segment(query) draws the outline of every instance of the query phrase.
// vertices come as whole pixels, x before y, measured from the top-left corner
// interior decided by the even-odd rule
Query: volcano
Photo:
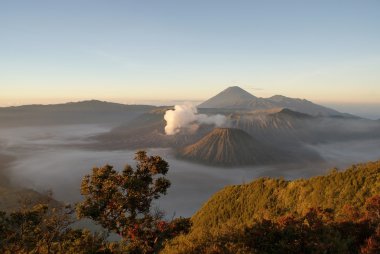
[[[198,108],[248,108],[251,102],[256,100],[258,98],[253,95],[249,93],[241,88],[237,86],[232,86],[234,87],[229,87],[206,101],[199,105],[198,104]]]
[[[315,116],[331,116],[352,117],[352,116],[339,112],[333,109],[316,104],[304,99],[286,97],[281,95],[276,95],[269,98],[263,98],[257,97],[237,86],[233,86],[228,88],[211,98],[198,105],[198,109],[229,109],[250,111],[261,110],[265,110],[279,108],[286,108],[298,112]]]
[[[216,128],[197,142],[184,148],[179,152],[178,156],[184,159],[199,162],[205,164],[219,166],[227,166],[229,167],[234,166],[255,165],[273,163],[275,159],[273,152],[268,146],[256,140],[246,132],[240,129],[230,128]]]

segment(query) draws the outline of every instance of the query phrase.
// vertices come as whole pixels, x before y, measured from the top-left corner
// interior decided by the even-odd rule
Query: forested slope
[[[335,169],[330,171],[329,175],[291,181],[281,179],[261,178],[248,184],[229,186],[216,193],[192,218],[193,225],[189,234],[180,236],[167,244],[164,253],[376,253],[380,248],[380,161],[363,164],[355,165],[342,172]]]
[[[333,169],[328,175],[292,181],[282,179],[262,178],[254,181],[248,184],[228,186],[217,193],[193,216],[193,222],[195,227],[214,227],[228,222],[241,223],[251,223],[254,219],[265,218],[271,218],[281,216],[290,212],[295,212],[301,214],[305,212],[312,207],[330,208],[335,210],[337,214],[346,203],[358,207],[362,207],[366,199],[371,196],[380,193],[380,161],[363,164],[356,165],[342,172]]]

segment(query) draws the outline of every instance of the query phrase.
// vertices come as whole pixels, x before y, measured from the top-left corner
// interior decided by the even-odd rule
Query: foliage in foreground
[[[130,165],[126,165],[123,171],[119,172],[114,170],[112,166],[107,165],[101,168],[94,168],[92,174],[84,177],[81,188],[81,193],[86,199],[77,206],[77,213],[80,218],[90,218],[99,224],[110,232],[117,233],[123,240],[126,247],[125,251],[136,253],[157,253],[162,247],[163,242],[177,235],[182,232],[186,232],[190,225],[189,220],[180,218],[170,222],[164,221],[162,213],[151,211],[152,201],[165,194],[170,185],[170,181],[164,177],[168,171],[168,163],[159,156],[148,156],[143,150],[136,153],[135,159],[137,163],[135,170]]]
[[[363,208],[367,198],[380,194],[380,161],[367,163],[355,165],[343,171],[331,170],[328,175],[290,181],[282,179],[266,178],[257,179],[248,184],[228,186],[223,189],[212,196],[196,214],[192,218],[193,228],[218,228],[222,225],[226,224],[243,225],[251,224],[258,220],[265,219],[275,219],[290,213],[295,213],[301,215],[305,213],[311,208],[321,207],[323,209],[333,209],[334,216],[338,216],[346,204],[358,208]]]
[[[312,208],[302,216],[292,214],[280,217],[276,219],[270,220],[263,219],[250,226],[237,227],[233,225],[220,227],[218,230],[212,230],[204,229],[186,236],[181,236],[168,243],[166,247],[162,253],[192,254],[207,253],[205,254],[218,253],[232,254],[239,253],[274,253],[350,253],[373,254],[380,253],[380,194],[367,200],[364,212],[360,213],[359,210],[346,205],[346,212],[341,214],[341,219],[334,219],[333,210],[329,209]]]
[[[291,181],[282,179],[264,178],[256,180],[249,184],[230,186],[224,188],[207,201],[203,207],[192,217],[192,227],[189,234],[180,236],[169,242],[163,252],[169,253],[337,253],[379,253],[379,227],[380,161],[363,164],[355,165],[344,171],[332,170],[329,175]],[[378,212],[369,213],[369,210]],[[370,209],[369,203],[374,207]],[[377,250],[371,252],[371,248]]]
[[[87,230],[70,228],[73,222],[72,215],[74,211],[70,206],[64,207],[63,206],[57,207],[50,204],[40,204],[29,208],[24,208],[10,213],[0,212],[0,253],[10,254],[17,253],[86,253],[110,253],[107,242],[105,240],[105,235],[93,234]]]

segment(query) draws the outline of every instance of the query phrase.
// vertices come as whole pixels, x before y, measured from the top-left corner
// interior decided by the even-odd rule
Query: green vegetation
[[[380,161],[353,166],[342,173],[334,169],[326,176],[315,177],[307,180],[288,181],[281,179],[262,178],[245,185],[228,186],[213,196],[192,218],[193,225],[189,234],[180,236],[168,243],[163,253],[380,253]]]
[[[192,220],[194,227],[211,228],[230,223],[235,225],[246,224],[251,224],[258,220],[263,218],[268,219],[276,218],[290,213],[303,214],[311,208],[320,207],[323,209],[329,208],[334,210],[334,216],[338,215],[346,204],[358,208],[363,207],[367,198],[380,193],[380,161],[363,164],[355,165],[342,172],[335,169],[331,170],[328,175],[315,177],[308,179],[304,179],[289,181],[283,179],[263,178],[254,181],[248,184],[230,186],[226,187],[217,193],[193,216]]]
[[[380,252],[380,194],[368,199],[362,213],[354,208],[350,207],[344,218],[338,220],[334,220],[334,210],[328,209],[312,208],[302,216],[289,215],[270,220],[263,219],[250,226],[243,226],[239,227],[232,225],[228,225],[222,226],[218,229],[204,229],[196,232],[192,231],[189,235],[185,235],[180,236],[168,243],[162,253],[192,254],[201,253],[222,253],[229,254],[238,253],[242,254],[255,253],[328,253],[348,253],[375,254]]]
[[[105,235],[93,234],[87,230],[70,228],[75,220],[72,216],[74,209],[70,206],[56,206],[49,202],[45,204],[39,204],[32,207],[26,207],[10,213],[0,212],[0,252],[5,254],[22,253],[37,253],[41,254],[58,253],[111,253],[108,247],[109,243],[105,242]]]
[[[191,220],[182,218],[166,221],[161,212],[152,211],[152,201],[165,194],[171,183],[164,177],[168,171],[168,163],[158,156],[148,156],[144,151],[136,152],[136,168],[127,165],[123,171],[115,171],[111,165],[93,169],[91,174],[83,178],[81,189],[84,201],[76,205],[76,210],[71,206],[64,206],[50,199],[10,212],[0,212],[0,253],[7,253],[152,253],[190,253],[320,253],[356,253],[369,254],[380,253],[380,161],[353,166],[345,171],[332,170],[328,175],[304,180],[287,181],[282,179],[263,178],[244,185],[229,186],[217,193],[195,214]],[[78,218],[89,218],[106,229],[105,233],[94,233],[84,229],[74,229],[73,224],[76,220],[74,216],[75,210]],[[119,234],[122,240],[111,242],[106,238],[112,232]]]

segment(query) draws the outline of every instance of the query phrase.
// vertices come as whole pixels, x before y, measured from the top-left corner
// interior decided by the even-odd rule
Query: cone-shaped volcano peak
[[[266,146],[262,144],[247,133],[241,129],[229,128],[216,128],[200,140],[194,144],[186,147],[180,152],[180,157],[212,165],[231,166],[261,164],[266,164],[271,158],[271,153]]]
[[[226,88],[226,89],[219,93],[219,95],[224,94],[231,96],[234,96],[242,98],[252,99],[256,98],[255,96],[238,86],[233,86]]]
[[[256,98],[255,96],[249,93],[243,89],[237,86],[231,86],[233,87],[229,87],[208,100],[207,100],[198,106],[200,108],[214,108],[233,107],[237,107],[237,108],[248,103]]]

